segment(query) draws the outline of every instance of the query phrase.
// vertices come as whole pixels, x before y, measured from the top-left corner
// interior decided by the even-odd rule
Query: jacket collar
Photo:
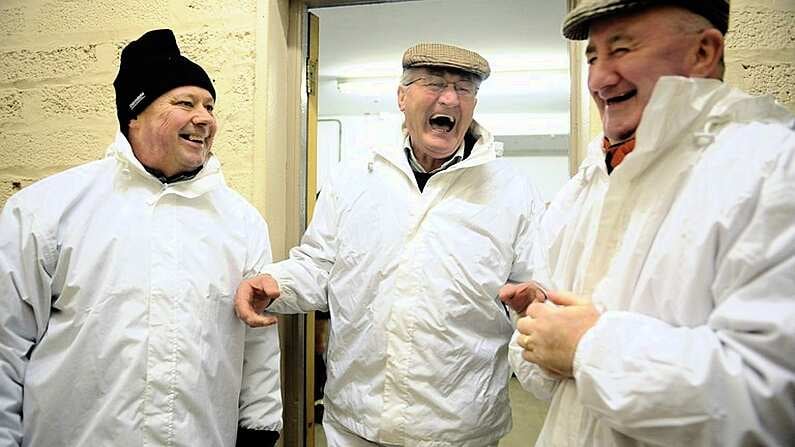
[[[665,152],[676,147],[706,147],[727,123],[765,122],[780,122],[792,128],[794,118],[789,111],[769,97],[756,97],[738,90],[719,80],[681,77],[677,76],[665,76],[658,80],[636,132],[636,146],[632,154],[623,164],[624,170],[633,169],[638,174]],[[604,166],[604,156],[601,143],[604,135],[599,135],[589,146],[586,159],[582,167],[595,170],[597,166]]]
[[[448,172],[466,168],[483,164],[495,159],[497,156],[497,148],[499,143],[494,142],[493,136],[487,130],[474,120],[470,126],[469,131],[476,139],[470,156],[460,162],[449,167],[443,172]],[[409,162],[403,149],[403,145],[397,145],[392,147],[384,147],[376,148],[373,152],[373,156],[380,156],[413,179],[413,174]],[[408,136],[405,127],[403,130],[403,141],[408,141]]]
[[[131,182],[137,180],[156,184],[165,193],[174,193],[188,198],[196,197],[213,190],[225,184],[218,159],[214,155],[210,156],[199,173],[191,179],[166,185],[160,182],[156,177],[149,173],[135,156],[128,139],[118,130],[115,140],[106,150],[106,157],[112,157],[116,159],[120,179]]]

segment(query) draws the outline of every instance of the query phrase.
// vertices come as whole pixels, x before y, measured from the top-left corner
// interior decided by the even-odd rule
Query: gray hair
[[[707,29],[713,28],[717,29],[715,25],[708,19],[701,15],[686,9],[679,7],[670,7],[677,15],[674,27],[674,31],[686,34],[695,34]],[[725,53],[721,55],[718,68],[718,79],[723,80],[725,69]]]
[[[404,69],[400,81],[400,86],[406,86],[412,82],[418,77],[425,72],[429,72],[430,74],[442,76],[446,73],[454,73],[465,77],[469,80],[475,83],[478,88],[479,88],[482,81],[480,77],[472,73],[461,71],[448,69],[440,67],[411,67]]]

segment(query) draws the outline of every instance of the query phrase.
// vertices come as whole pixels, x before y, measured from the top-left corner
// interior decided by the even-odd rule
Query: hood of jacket
[[[501,154],[502,148],[502,144],[494,141],[494,139],[490,132],[474,120],[467,131],[477,139],[468,158],[450,167],[444,171],[451,171],[479,165],[486,163],[495,159]],[[388,147],[380,147],[373,150],[372,157],[380,156],[386,160],[409,177],[413,179],[413,174],[402,145],[392,145]],[[408,135],[407,131],[404,127],[403,132],[403,142]]]
[[[631,157],[635,161],[626,164],[623,170],[628,171],[634,168],[636,172],[623,174],[633,177],[642,173],[644,168],[652,163],[668,149],[685,141],[695,140],[697,146],[705,146],[710,143],[725,124],[750,122],[783,123],[789,127],[793,126],[792,113],[768,96],[753,96],[734,88],[719,80],[673,76],[663,76],[658,81],[636,131],[636,145]],[[605,135],[601,134],[590,144],[582,169],[590,170],[585,177],[593,176],[593,171],[604,165],[604,154],[601,143]]]
[[[211,153],[200,172],[193,178],[166,185],[162,183],[154,176],[146,170],[142,164],[135,156],[127,138],[119,130],[113,143],[107,148],[105,156],[109,158],[115,158],[117,165],[117,181],[123,182],[142,181],[155,184],[165,192],[176,194],[188,198],[197,197],[215,189],[225,184],[218,159]]]

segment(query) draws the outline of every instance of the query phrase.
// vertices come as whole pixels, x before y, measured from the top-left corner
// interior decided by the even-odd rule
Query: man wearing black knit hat
[[[241,280],[259,271],[271,261],[267,226],[257,211],[224,183],[218,160],[210,153],[217,126],[213,111],[216,93],[208,73],[181,54],[171,30],[150,31],[124,48],[117,78],[114,83],[120,130],[105,159],[81,165],[33,184],[8,200],[0,218],[0,446],[266,446],[275,444],[281,424],[278,338],[276,328],[252,329],[239,322],[232,309],[232,296]]]
[[[529,304],[511,350],[511,362],[522,384],[539,398],[552,401],[537,446],[786,446],[795,441],[795,240],[795,117],[771,98],[753,97],[722,82],[724,35],[729,26],[728,0],[583,0],[565,19],[562,32],[568,39],[587,40],[588,87],[602,118],[603,134],[593,141],[578,172],[552,202],[542,222],[550,241],[546,250],[551,268],[550,302]],[[510,291],[504,291],[506,301],[519,302]]]

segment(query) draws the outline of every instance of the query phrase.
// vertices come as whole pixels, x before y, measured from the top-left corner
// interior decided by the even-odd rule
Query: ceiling
[[[324,116],[397,112],[395,93],[401,70],[401,58],[404,50],[415,43],[433,41],[453,44],[477,51],[489,61],[493,76],[484,82],[479,93],[477,111],[483,113],[568,113],[569,86],[567,44],[559,32],[566,5],[562,0],[425,0],[310,9],[320,18],[320,114]],[[352,93],[340,94],[338,80],[368,78],[384,87],[380,89],[355,86]]]

